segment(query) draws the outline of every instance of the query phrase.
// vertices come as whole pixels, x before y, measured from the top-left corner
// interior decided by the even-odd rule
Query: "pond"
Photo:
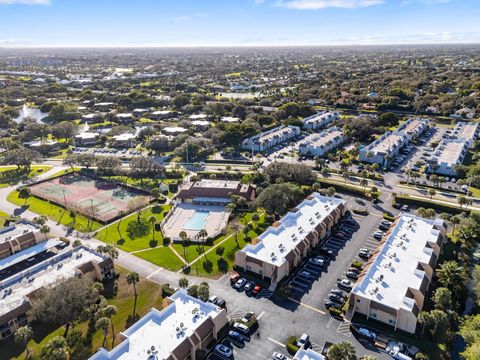
[[[13,120],[17,123],[19,123],[22,121],[27,117],[34,119],[37,123],[43,124],[44,122],[41,120],[49,115],[48,114],[41,111],[38,108],[30,107],[24,104],[22,108],[19,111],[19,116]]]

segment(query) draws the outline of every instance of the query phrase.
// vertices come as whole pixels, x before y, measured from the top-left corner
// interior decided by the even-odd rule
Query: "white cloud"
[[[291,9],[304,10],[314,10],[328,8],[351,8],[368,7],[385,3],[385,0],[280,0],[277,4],[277,6],[283,7]]]
[[[47,5],[51,4],[51,1],[49,0],[0,0],[0,5],[2,4],[6,5],[17,4],[38,5]]]

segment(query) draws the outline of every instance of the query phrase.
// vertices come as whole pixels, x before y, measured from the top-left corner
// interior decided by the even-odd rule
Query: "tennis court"
[[[72,174],[56,178],[48,181],[33,185],[29,188],[34,196],[60,204],[69,209],[74,210],[105,223],[116,217],[120,211],[128,212],[129,208],[129,202],[134,198],[145,195],[139,192],[116,184],[107,180],[94,178],[78,174]]]

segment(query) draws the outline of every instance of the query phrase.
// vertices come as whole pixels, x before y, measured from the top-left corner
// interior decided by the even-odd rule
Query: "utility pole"
[[[186,142],[186,159],[187,165],[189,163],[188,150],[188,142]]]

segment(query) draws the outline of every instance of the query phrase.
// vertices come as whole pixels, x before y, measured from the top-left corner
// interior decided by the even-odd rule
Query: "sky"
[[[163,46],[281,46],[402,44],[449,43],[480,43],[480,0],[0,0],[0,47],[96,47],[123,46],[128,47]]]

